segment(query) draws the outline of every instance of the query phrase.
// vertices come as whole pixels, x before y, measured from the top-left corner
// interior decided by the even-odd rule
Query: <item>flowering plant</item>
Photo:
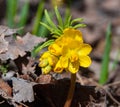
[[[47,28],[51,33],[55,39],[51,40],[49,40],[41,46],[40,50],[41,49],[44,47],[48,46],[48,50],[41,55],[40,60],[39,66],[42,68],[42,73],[45,74],[50,73],[48,72],[53,71],[57,73],[61,73],[63,71],[67,71],[71,72],[71,85],[69,90],[68,97],[64,106],[65,107],[69,107],[71,102],[75,86],[76,74],[79,70],[80,66],[85,67],[86,67],[90,66],[91,62],[91,60],[89,56],[88,56],[92,49],[90,45],[85,43],[84,42],[82,35],[82,31],[76,29],[80,27],[85,27],[85,24],[81,23],[79,24],[75,24],[75,22],[82,22],[83,20],[82,18],[78,18],[73,20],[71,20],[71,16],[69,16],[67,22],[63,21],[57,8],[56,6],[55,8],[55,12],[57,17],[58,23],[57,27],[50,18],[49,14],[48,14],[47,10],[45,10],[45,14],[48,24],[42,23],[41,21],[41,24]]]

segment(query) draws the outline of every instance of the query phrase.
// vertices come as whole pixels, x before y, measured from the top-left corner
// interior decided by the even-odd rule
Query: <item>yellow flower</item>
[[[39,66],[42,67],[43,67],[49,64],[50,66],[54,66],[58,60],[58,58],[50,53],[51,52],[48,51],[44,52],[40,59],[40,61]]]
[[[90,66],[91,62],[91,60],[89,56],[87,55],[91,52],[91,48],[92,49],[90,45],[82,43],[81,44],[77,44],[80,42],[75,41],[77,42],[73,41],[75,42],[71,43],[72,44],[74,45],[69,45],[69,44],[63,47],[62,54],[59,59],[54,69],[55,72],[62,72],[63,69],[67,69],[65,70],[72,72],[70,73],[75,73],[79,71],[79,66],[86,67]]]
[[[90,45],[88,44],[83,43],[82,33],[78,30],[71,28],[66,28],[63,33],[59,38],[55,40],[55,42],[48,47],[48,51],[43,54],[40,59],[41,63],[40,64],[41,67],[43,67],[43,71],[46,73],[48,73],[49,69],[45,67],[49,65],[53,68],[51,68],[49,66],[50,71],[52,69],[54,70],[54,72],[60,73],[64,70],[69,71],[72,73],[75,73],[79,71],[79,67],[82,66],[82,67],[86,67],[90,66],[91,62],[91,60],[89,56],[88,56],[92,49]]]
[[[78,30],[71,28],[67,28],[63,31],[63,35],[62,35],[57,39],[56,39],[54,43],[48,47],[48,50],[53,54],[57,56],[61,55],[62,54],[62,50],[64,46],[69,44],[70,45],[74,45],[70,43],[74,41],[76,41],[80,43],[83,43],[82,33]]]
[[[43,53],[39,60],[40,60],[39,65],[41,68],[42,66],[42,73],[45,74],[51,71],[52,70],[52,66],[53,68],[56,64],[58,60],[58,58],[50,53],[51,52],[47,51]]]
[[[48,47],[48,48],[52,54],[53,54],[57,56],[61,55],[61,49],[62,49],[58,44],[54,43],[52,44]]]
[[[78,30],[76,30],[72,28],[69,28],[65,29],[62,36],[57,39],[56,40],[54,44],[53,44],[48,48],[50,52],[54,54],[55,55],[57,55],[58,52],[60,57],[54,69],[55,72],[59,72],[59,73],[63,71],[65,68],[68,72],[69,70],[71,73],[75,73],[79,70],[79,66],[86,67],[90,66],[91,62],[91,60],[89,56],[88,55],[91,51],[92,49],[90,45],[83,43],[82,33]],[[52,50],[53,48],[54,50],[54,51]],[[57,48],[58,47],[60,48]]]

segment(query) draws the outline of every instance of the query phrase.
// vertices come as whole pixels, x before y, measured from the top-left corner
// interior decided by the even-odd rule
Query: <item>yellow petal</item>
[[[64,69],[61,65],[60,60],[59,60],[56,65],[54,69],[54,72],[61,73],[63,70]]]
[[[77,61],[78,60],[78,56],[74,51],[70,57],[70,61],[73,62]]]
[[[63,68],[67,68],[68,66],[68,60],[67,56],[63,57],[62,55],[60,58],[61,67],[62,65]]]
[[[60,48],[57,44],[53,43],[55,44],[50,45],[48,48],[49,51],[53,54],[57,56],[59,56],[61,53],[61,46]]]
[[[44,59],[49,57],[51,55],[49,51],[44,52],[41,56],[40,61]]]
[[[54,66],[55,66],[56,62],[57,64],[58,58],[56,56],[52,55],[49,57],[48,58],[49,65]]]
[[[92,48],[89,44],[80,44],[80,47],[78,52],[79,56],[83,56],[87,55],[91,52]]]
[[[91,64],[91,60],[89,56],[80,56],[79,59],[80,66],[85,67],[89,67]]]
[[[70,62],[69,65],[68,69],[71,73],[75,73],[79,71],[79,62],[77,61],[75,62]]]
[[[66,39],[66,37],[72,38],[82,43],[83,42],[82,33],[78,30],[72,28],[68,28],[63,31],[64,32],[63,37],[64,35]]]

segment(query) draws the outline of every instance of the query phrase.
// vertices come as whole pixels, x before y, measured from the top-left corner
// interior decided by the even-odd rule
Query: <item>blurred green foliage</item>
[[[6,3],[7,1],[6,5],[7,4],[6,14],[7,20],[7,24],[8,26],[13,28],[15,25],[15,21],[14,23],[15,16],[17,12],[17,4],[18,0],[7,0]]]
[[[105,84],[107,82],[109,73],[109,65],[110,57],[111,43],[112,30],[111,29],[111,24],[109,24],[107,28],[106,35],[106,40],[105,44],[106,42],[105,47],[103,58],[102,61],[101,71],[99,83],[101,84]]]
[[[6,0],[7,7],[6,12],[6,16],[7,24],[10,28],[14,28],[16,27],[20,28],[21,27],[25,27],[28,19],[29,12],[30,6],[30,2],[29,0],[25,0],[24,3],[24,4],[21,9],[19,15],[19,19],[16,23],[15,19],[18,14],[18,10],[19,0]],[[41,22],[45,24],[43,25],[48,25],[49,23],[52,27],[53,28],[55,27],[56,28],[52,22],[54,20],[49,20],[48,22],[48,19],[52,19],[54,16],[53,12],[51,11],[49,11],[49,16],[51,17],[47,17],[48,15],[48,13],[46,11],[44,14],[45,0],[40,0],[40,1],[37,8],[36,14],[34,18],[33,28],[32,26],[31,28],[32,34],[42,37],[44,37],[48,36],[49,32],[49,30],[44,26],[39,23]],[[102,62],[101,72],[99,82],[100,84],[104,84],[108,80],[109,70],[109,63],[110,57],[109,57],[111,45],[111,33],[112,35],[111,28],[111,24],[109,24],[106,33],[106,42],[104,54]],[[71,19],[70,12],[70,7],[72,4],[73,0],[67,0],[66,3],[68,7],[67,7],[65,11],[64,20],[61,19],[64,17],[61,17],[57,9],[55,9],[56,18],[60,20],[58,20],[58,25],[63,26],[63,28],[65,28],[69,26],[71,24],[69,23]],[[45,43],[44,45],[44,42],[41,48],[40,46],[41,44],[37,46],[36,47],[33,52],[34,56],[43,48],[49,45],[53,40]],[[113,65],[113,69],[115,69],[116,64],[118,60],[117,60],[120,54],[120,51],[119,51],[115,61],[114,61]],[[75,22],[79,22],[83,21],[82,19],[78,18],[78,19],[73,21],[71,25]],[[80,27],[84,27],[85,25],[81,24],[83,25],[79,24],[81,25],[76,25],[75,28]],[[23,34],[23,30],[22,30],[18,33]],[[58,0],[56,0],[51,1],[54,2]],[[66,2],[64,0],[62,1]],[[51,27],[49,28],[50,30],[51,28]]]

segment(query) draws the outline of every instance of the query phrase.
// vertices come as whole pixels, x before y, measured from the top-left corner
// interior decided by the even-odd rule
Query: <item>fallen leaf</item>
[[[47,84],[51,82],[52,81],[54,81],[51,75],[49,74],[45,75],[41,75],[37,78],[36,82],[40,84]]]
[[[4,96],[12,96],[12,89],[6,82],[1,79],[0,80],[0,90],[3,90],[4,91],[6,95]],[[2,92],[1,94],[2,91],[0,91],[0,95],[2,95]]]
[[[8,42],[4,39],[4,35],[3,33],[0,37],[0,54],[5,53],[8,49]]]
[[[22,73],[24,74],[28,74],[36,72],[35,71],[35,66],[33,66],[35,60],[32,58],[28,58],[28,62],[29,61],[27,65],[25,66],[26,65],[22,64]]]
[[[7,37],[3,38],[3,37],[0,38],[4,40],[1,45],[3,44],[5,45],[5,49],[0,50],[0,53],[3,52],[5,53],[1,54],[0,55],[0,59],[2,60],[6,60],[10,59],[14,60],[15,59],[19,56],[23,56],[27,53],[25,52],[31,52],[37,44],[45,41],[46,40],[40,37],[36,37],[36,36],[29,33],[26,34],[26,35],[22,37],[18,36],[16,38],[18,39],[16,39],[12,36]]]
[[[22,102],[28,102],[26,101],[30,102],[34,101],[34,96],[33,87],[31,83],[26,81],[27,80],[25,80],[18,78],[13,77],[12,79],[13,85],[13,99],[18,102],[24,101]]]
[[[35,46],[39,43],[43,42],[47,39],[39,37],[38,37],[34,35],[33,35],[28,32],[27,34],[22,37],[18,36],[15,38],[17,38],[16,41],[15,41],[18,48],[22,50],[20,51],[29,51],[33,50]]]
[[[16,34],[14,33],[18,33],[16,32],[22,29],[23,28],[12,29],[6,26],[0,25],[0,35],[3,34],[6,36]]]

